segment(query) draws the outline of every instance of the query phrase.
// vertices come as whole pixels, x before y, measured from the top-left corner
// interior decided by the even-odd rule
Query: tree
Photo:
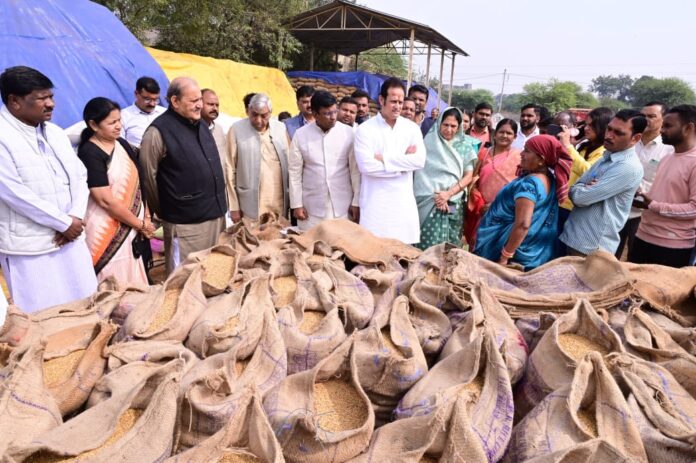
[[[627,103],[630,97],[631,88],[635,80],[629,75],[622,74],[618,76],[608,75],[601,75],[592,80],[592,84],[589,89],[591,92],[595,92],[601,98],[606,98],[615,99]]]
[[[494,104],[494,97],[491,91],[484,89],[474,89],[472,90],[455,90],[452,95],[452,106],[473,111],[476,105],[482,102],[488,103],[492,105]]]
[[[526,94],[520,93],[504,95],[503,99],[502,110],[504,112],[515,113],[519,113],[524,105],[528,103]],[[496,95],[496,109],[500,99],[500,95]]]
[[[615,112],[624,109],[629,108],[630,104],[620,100],[606,97],[602,97],[604,98],[599,98],[598,104],[603,107],[607,107],[615,111]]]
[[[581,86],[574,82],[568,81],[560,81],[555,78],[546,83],[537,82],[528,84],[524,86],[524,91],[525,99],[529,102],[546,107],[553,113],[573,107],[581,107],[590,108],[597,105],[597,99],[591,94],[583,91]]]
[[[669,78],[657,78],[650,76],[643,76],[634,82],[634,84],[631,89],[631,102],[633,106],[640,107],[651,101],[658,101],[662,102],[668,106],[672,106],[680,104],[693,104],[696,100],[696,95],[688,83],[681,79],[673,77]]]
[[[397,77],[404,79],[407,78],[408,72],[406,63],[402,56],[394,49],[389,48],[387,49],[376,49],[361,53],[358,59],[358,69],[363,71]]]

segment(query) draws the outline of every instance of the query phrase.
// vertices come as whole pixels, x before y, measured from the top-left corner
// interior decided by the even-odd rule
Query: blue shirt
[[[625,224],[631,209],[632,201],[643,177],[643,167],[633,148],[614,153],[605,152],[601,160],[595,163],[570,189],[569,196],[574,206],[559,238],[564,243],[569,247],[584,254],[589,254],[600,249],[614,254],[619,244],[619,233]],[[598,180],[594,185],[586,185],[593,180]]]
[[[297,115],[284,121],[291,140],[294,136],[295,132],[301,127],[307,124],[307,122],[301,113]]]

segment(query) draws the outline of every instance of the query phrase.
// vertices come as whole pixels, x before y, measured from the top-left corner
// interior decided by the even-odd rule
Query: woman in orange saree
[[[125,140],[119,138],[121,129],[120,108],[116,103],[105,98],[98,97],[88,101],[83,114],[87,127],[82,134],[78,155],[87,168],[90,197],[84,221],[86,225],[86,240],[91,254],[99,282],[111,276],[122,283],[147,285],[148,281],[143,258],[134,254],[134,241],[141,235],[150,239],[154,231],[141,191],[138,164],[134,153]]]

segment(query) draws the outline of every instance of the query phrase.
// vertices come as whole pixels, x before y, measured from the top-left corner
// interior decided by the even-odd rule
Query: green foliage
[[[512,113],[519,113],[521,109],[525,104],[529,103],[527,95],[523,93],[517,93],[515,94],[505,95],[503,99],[502,111]],[[500,98],[499,94],[496,98],[496,108]]]
[[[631,89],[631,103],[636,107],[640,107],[651,101],[660,101],[664,103],[668,106],[672,106],[680,104],[693,104],[696,100],[696,95],[688,83],[681,79],[677,78],[664,78],[660,79],[649,76],[643,76],[634,82],[634,84]]]
[[[612,98],[605,97],[599,98],[598,105],[603,107],[607,107],[615,111],[615,112],[622,109],[630,108],[630,104],[620,100]]]
[[[452,95],[452,106],[473,111],[476,105],[482,102],[486,102],[492,105],[494,104],[494,96],[491,91],[484,89],[474,89],[472,90],[455,90]]]
[[[524,86],[524,94],[527,101],[544,106],[552,113],[574,107],[585,107],[590,108],[597,105],[597,99],[591,94],[583,91],[581,86],[574,82],[553,79],[546,83],[531,83]]]
[[[407,64],[402,56],[397,53],[393,48],[387,49],[376,49],[361,53],[358,59],[358,69],[363,71],[397,77],[406,79],[408,75],[408,71]]]
[[[601,98],[605,98],[617,100],[626,103],[629,101],[634,80],[631,76],[622,74],[618,76],[608,75],[601,75],[592,80],[592,84],[589,89],[591,92],[595,92]]]

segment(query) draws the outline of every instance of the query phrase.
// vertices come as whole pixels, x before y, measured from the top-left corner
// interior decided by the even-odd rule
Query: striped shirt
[[[569,195],[575,207],[571,213],[559,239],[569,247],[584,254],[589,254],[599,249],[612,253],[616,252],[619,242],[619,233],[628,218],[634,196],[643,177],[643,168],[633,147],[626,150],[613,153],[606,151],[601,159],[597,162],[571,187]],[[588,185],[594,179],[597,183]]]

